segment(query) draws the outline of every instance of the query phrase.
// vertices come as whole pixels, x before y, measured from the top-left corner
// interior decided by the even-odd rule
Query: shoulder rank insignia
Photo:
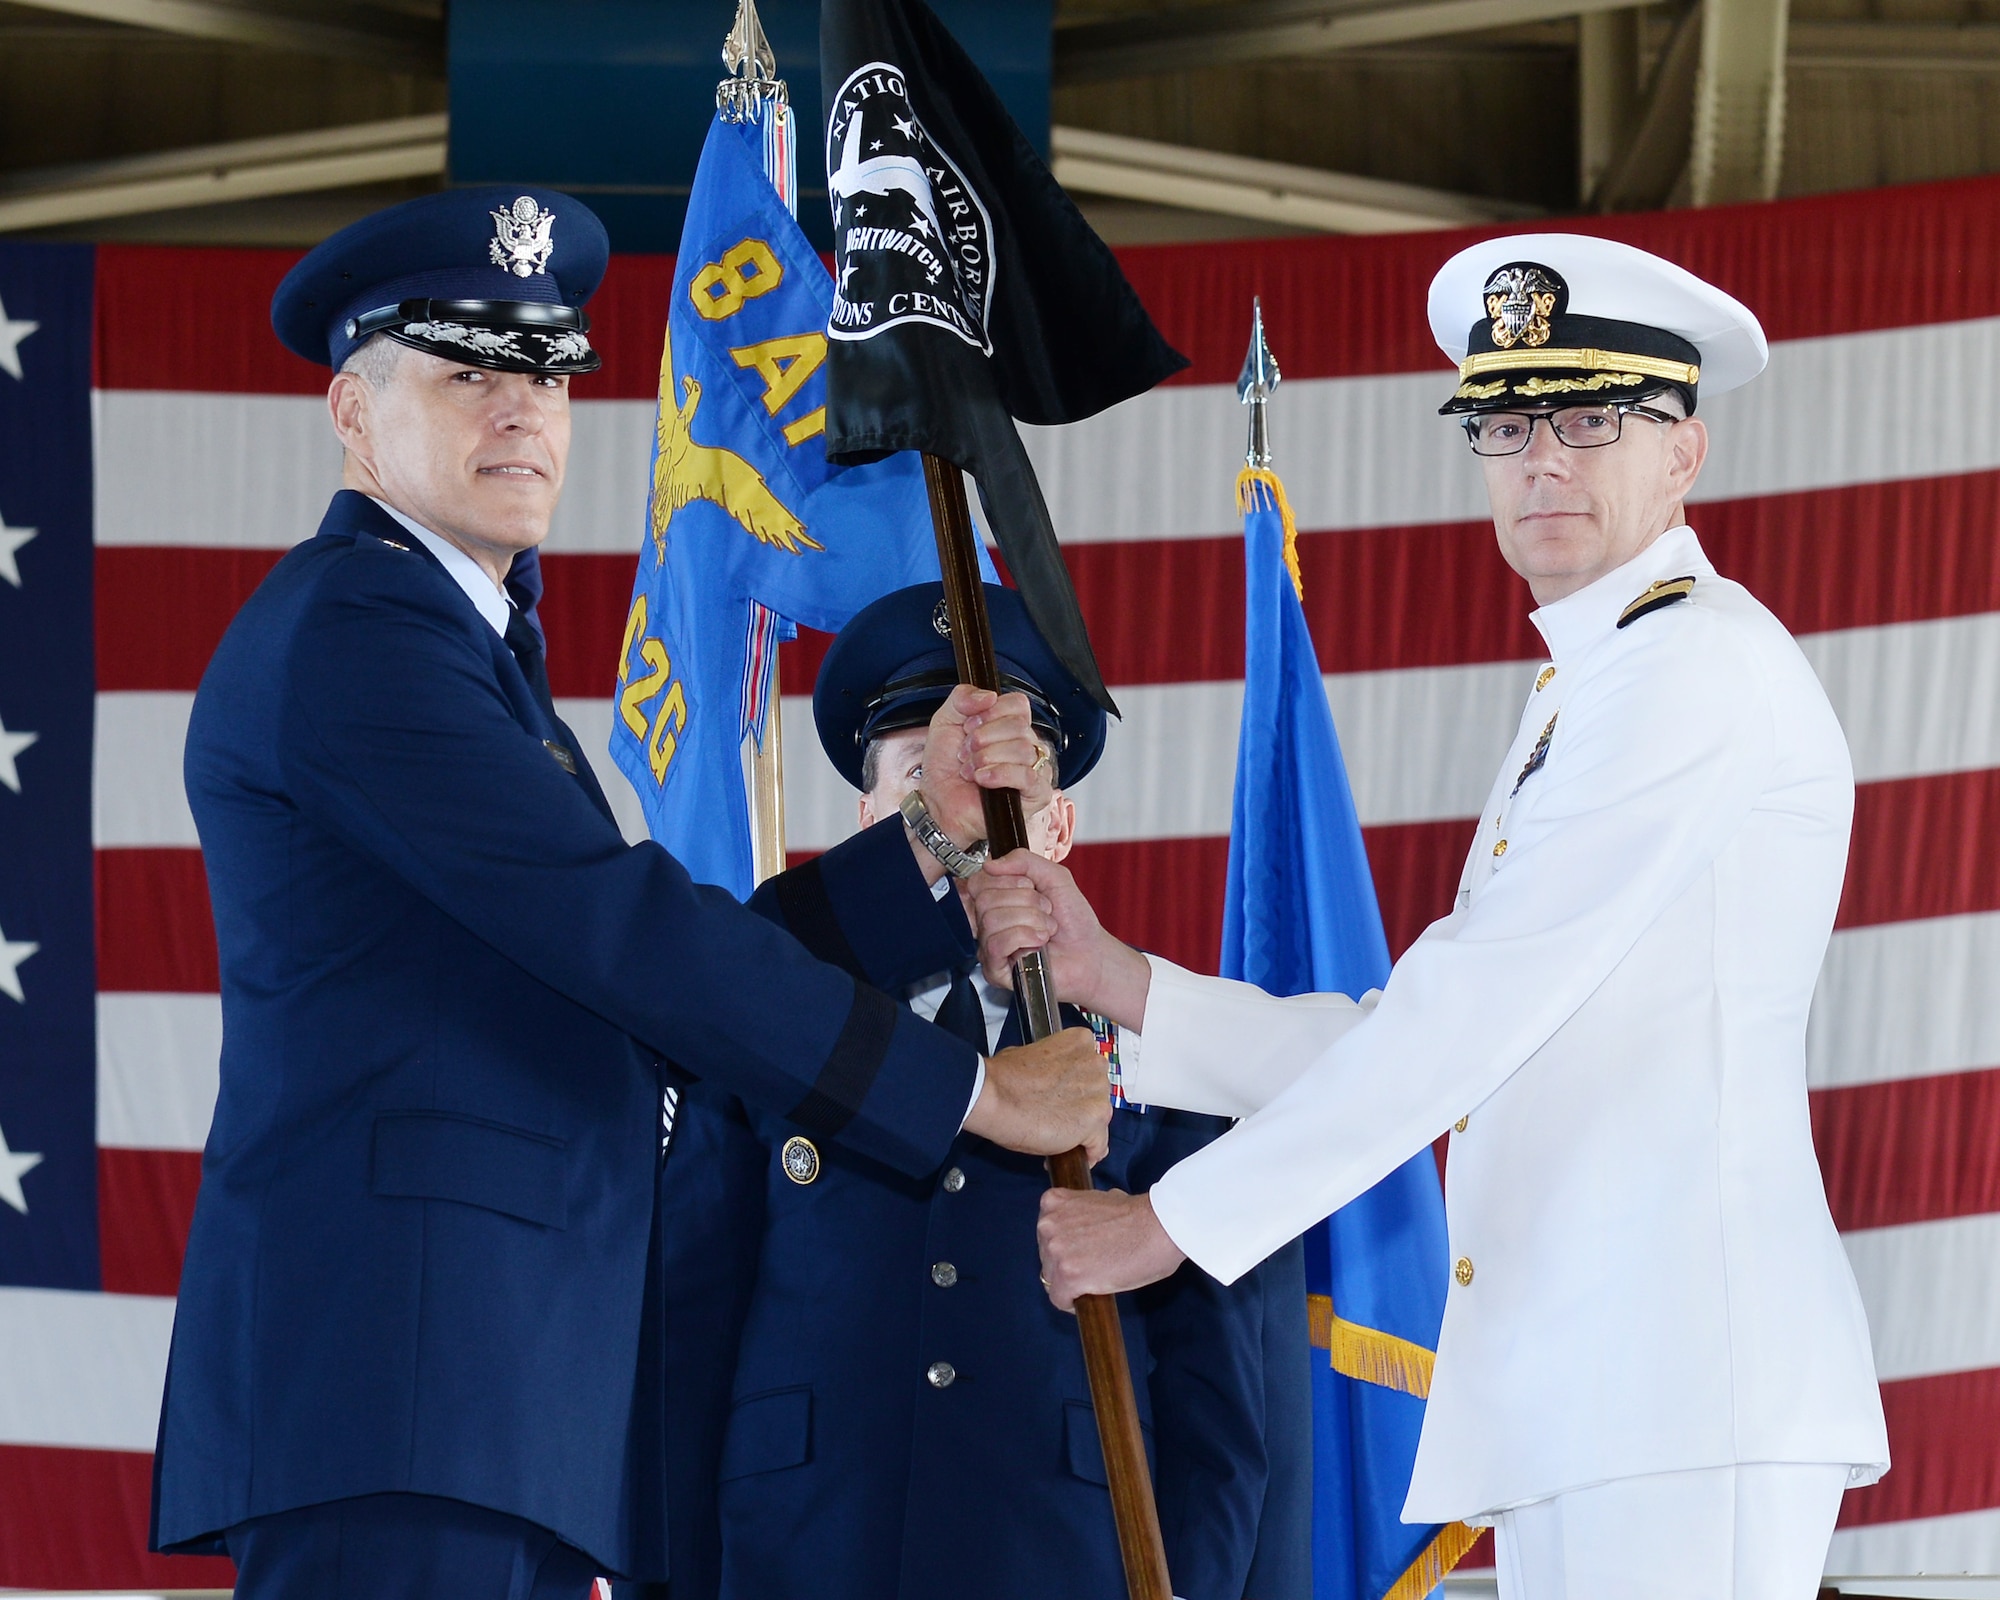
[[[410,550],[409,546],[391,538],[377,536],[380,543],[390,549],[406,553]]]
[[[1621,630],[1640,617],[1688,598],[1698,580],[1693,574],[1654,582],[1637,598],[1625,607],[1616,625]]]
[[[565,746],[557,741],[544,739],[543,744],[556,762],[568,773],[573,776],[578,775],[578,766],[574,754]]]

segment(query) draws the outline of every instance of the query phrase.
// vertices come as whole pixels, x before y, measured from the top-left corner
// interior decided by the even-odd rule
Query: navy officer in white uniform
[[[1453,1276],[1406,1519],[1494,1524],[1502,1600],[1808,1600],[1815,1592],[1843,1491],[1887,1470],[1886,1436],[1863,1308],[1825,1201],[1808,1122],[1804,1051],[1809,1008],[1841,891],[1853,801],[1852,767],[1840,726],[1804,655],[1770,611],[1710,564],[1684,510],[1709,446],[1696,398],[1747,383],[1767,359],[1762,329],[1738,302],[1668,262],[1608,240],[1549,234],[1489,240],[1453,257],[1432,284],[1430,322],[1459,379],[1443,411],[1461,425],[1484,474],[1502,554],[1527,583],[1548,653],[1485,806],[1452,910],[1407,951],[1379,995],[1282,998],[1141,956],[1106,936],[1060,869],[1019,855],[994,866],[979,904],[989,972],[1048,936],[1059,992],[1126,1025],[1128,1093],[1245,1120],[1141,1195],[1059,1194],[1044,1203],[1042,1260],[1056,1303],[1142,1284],[1193,1259],[1225,1282],[1454,1125],[1446,1184]]]
[[[723,1085],[833,1150],[857,1150],[916,1181],[936,1171],[963,1128],[1032,1152],[1105,1145],[1103,1071],[1086,1029],[991,1057],[895,1005],[866,979],[896,935],[937,917],[935,859],[906,838],[873,839],[859,868],[833,857],[820,874],[831,916],[866,884],[867,910],[855,920],[861,972],[820,962],[775,922],[697,883],[656,843],[628,846],[550,693],[541,640],[506,584],[517,559],[545,538],[568,463],[570,379],[598,366],[584,309],[608,259],[598,219],[567,195],[510,189],[441,192],[362,220],[306,255],[277,291],[273,323],[291,350],[333,368],[327,401],[344,477],[318,533],[293,547],[234,618],[203,679],[189,725],[185,774],[214,904],[224,1021],[219,1093],[178,1299],[156,1463],[154,1546],[230,1553],[244,1600],[578,1599],[599,1570],[664,1579],[661,1252],[654,1222],[663,1097],[698,1080]],[[962,690],[941,710],[923,787],[934,825],[965,847],[983,832],[971,769],[1031,791],[1037,784],[1026,703]]]

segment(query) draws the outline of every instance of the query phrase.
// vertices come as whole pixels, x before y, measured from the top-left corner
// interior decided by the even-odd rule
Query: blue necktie
[[[935,1017],[935,1024],[971,1044],[983,1055],[990,1053],[985,1011],[970,971],[959,975],[953,982]]]

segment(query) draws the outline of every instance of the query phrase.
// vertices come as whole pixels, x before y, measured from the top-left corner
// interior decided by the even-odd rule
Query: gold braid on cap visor
[[[1560,349],[1544,348],[1530,351],[1518,349],[1478,353],[1462,360],[1459,367],[1461,379],[1470,379],[1486,372],[1532,369],[1616,370],[1681,384],[1696,384],[1700,377],[1699,365],[1587,348]]]

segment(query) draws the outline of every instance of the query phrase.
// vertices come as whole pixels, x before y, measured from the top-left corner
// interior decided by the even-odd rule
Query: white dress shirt
[[[1159,1180],[1153,1208],[1176,1245],[1225,1283],[1372,1185],[1455,1122],[1446,1193],[1453,1273],[1406,1517],[1417,1522],[1476,1517],[1593,1482],[1756,1461],[1844,1463],[1860,1483],[1886,1471],[1887,1441],[1862,1304],[1825,1201],[1808,1119],[1804,1051],[1808,1010],[1840,895],[1854,792],[1849,752],[1822,688],[1789,634],[1743,587],[1715,575],[1691,530],[1676,527],[1618,571],[1533,614],[1550,652],[1484,810],[1453,911],[1411,946],[1372,1005],[1328,994],[1277,1000],[1248,985],[1191,975],[1155,957],[1142,1046],[1125,1050],[1127,1092],[1146,1101],[1246,1119]],[[1622,611],[1656,579],[1696,576],[1692,596],[1618,627]]]
[[[513,603],[489,574],[459,548],[425,528],[384,500],[371,496],[382,509],[419,540],[439,560],[445,570],[464,591],[482,617],[504,638]]]

